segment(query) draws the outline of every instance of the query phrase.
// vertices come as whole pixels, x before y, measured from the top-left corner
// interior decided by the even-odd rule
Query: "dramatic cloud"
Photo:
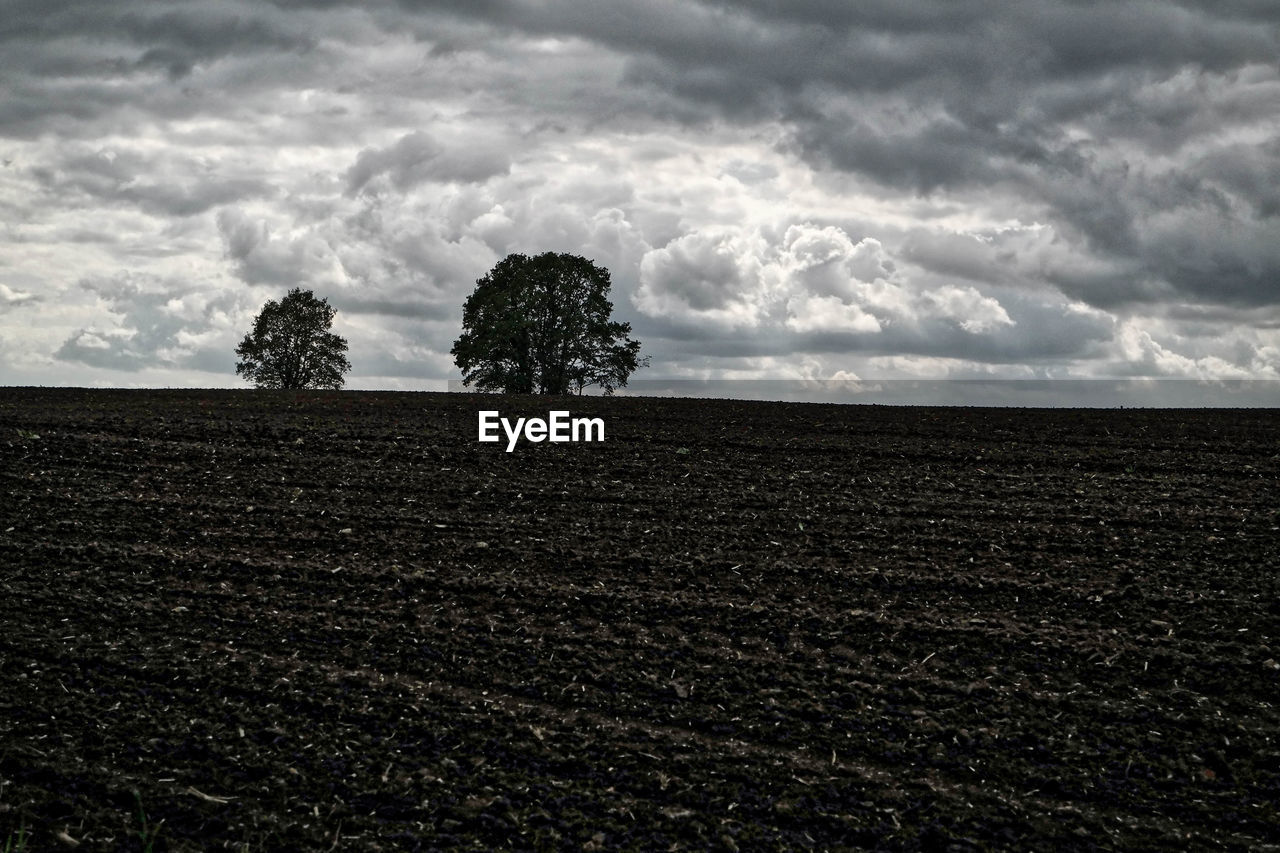
[[[477,278],[508,252],[568,251],[588,255],[612,271],[615,306],[653,358],[652,376],[1098,376],[1277,377],[1280,358],[1280,10],[1273,3],[1128,0],[1108,3],[773,0],[458,1],[11,0],[0,25],[0,222],[0,382],[237,385],[231,351],[262,303],[297,285],[314,289],[338,308],[338,331],[352,339],[353,387],[442,387],[464,299]]]
[[[40,301],[40,297],[28,292],[16,291],[3,284],[0,284],[0,309],[6,309],[24,305],[28,305]]]
[[[182,367],[206,370],[235,368],[230,352],[215,344],[226,344],[230,315],[236,307],[234,294],[222,294],[212,297],[180,282],[159,280],[149,276],[123,274],[109,279],[85,280],[79,286],[95,296],[103,309],[104,324],[76,330],[54,354],[57,358],[90,366],[133,372],[150,366]]]
[[[491,140],[458,139],[451,147],[446,147],[425,133],[418,131],[404,136],[388,149],[364,149],[347,173],[349,194],[365,188],[373,179],[386,175],[393,189],[402,192],[426,181],[477,183],[508,170],[509,162],[506,153]]]

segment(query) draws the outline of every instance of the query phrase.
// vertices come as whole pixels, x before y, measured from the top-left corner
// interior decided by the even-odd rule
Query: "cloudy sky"
[[[653,365],[634,378],[1149,377],[1280,378],[1280,5],[1273,0],[859,0],[276,0],[4,0],[0,52],[0,384],[240,387],[233,350],[264,302],[302,285],[339,308],[335,330],[350,340],[350,388],[439,388],[457,373],[448,354],[474,281],[509,252],[583,254],[612,270],[615,314],[631,323]]]

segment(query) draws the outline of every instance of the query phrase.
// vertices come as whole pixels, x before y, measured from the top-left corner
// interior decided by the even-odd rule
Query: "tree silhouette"
[[[268,301],[255,320],[253,328],[236,349],[239,358],[235,371],[260,388],[287,389],[342,388],[343,374],[352,368],[345,355],[348,345],[345,339],[328,331],[336,311],[323,299],[317,299],[311,291],[294,288],[280,302]]]
[[[483,391],[518,393],[563,394],[595,385],[609,394],[624,385],[632,372],[649,361],[639,357],[640,343],[629,338],[630,324],[610,320],[613,306],[607,297],[611,285],[609,271],[580,256],[547,252],[533,257],[511,253],[480,280],[464,305],[462,334],[450,350],[467,383]]]

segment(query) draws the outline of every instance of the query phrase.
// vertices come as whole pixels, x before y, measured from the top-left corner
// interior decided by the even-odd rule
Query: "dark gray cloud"
[[[694,121],[709,114],[742,122],[769,116],[788,124],[796,151],[820,167],[855,173],[893,190],[927,195],[1001,185],[1037,206],[1039,215],[1078,235],[1082,248],[1130,269],[1128,285],[1075,288],[1073,295],[1107,307],[1176,297],[1233,304],[1266,304],[1280,298],[1271,219],[1276,209],[1274,174],[1280,174],[1276,58],[1280,53],[1280,12],[1264,4],[1114,3],[966,3],[904,2],[861,4],[744,2],[666,6],[635,4],[623,16],[614,5],[582,12],[580,4],[508,2],[476,11],[509,27],[596,40],[630,57],[626,83],[655,90],[667,116]],[[1230,137],[1252,126],[1264,138],[1245,147]],[[1203,235],[1234,236],[1227,247]],[[670,99],[692,105],[677,110]]]
[[[254,13],[252,5],[234,2],[158,3],[135,0],[102,3],[91,0],[8,0],[0,30],[0,42],[17,45],[47,43],[56,49],[42,54],[50,60],[34,66],[32,70],[68,74],[86,70],[110,71],[119,74],[141,69],[159,68],[176,78],[188,75],[196,64],[234,53],[307,50],[315,45],[313,37],[289,25],[288,17]],[[77,39],[117,46],[118,52],[108,60],[94,50],[58,50],[58,46]]]
[[[580,2],[576,0],[203,0],[10,0],[0,21],[0,211],[0,311],[48,316],[44,355],[104,368],[203,367],[266,296],[300,285],[325,293],[351,321],[371,375],[425,377],[413,360],[438,367],[465,293],[507,251],[578,251],[610,265],[619,313],[679,357],[749,370],[874,369],[897,357],[905,364],[1073,365],[1082,370],[1280,373],[1280,239],[1280,8],[1268,0],[1030,0],[1013,4],[996,0],[727,0]],[[396,351],[377,355],[377,331],[396,321]]]
[[[1261,144],[1254,145],[1238,143],[1224,145],[1207,154],[1192,165],[1195,173],[1224,188],[1229,195],[1248,204],[1253,218],[1262,221],[1276,221],[1280,216],[1280,181],[1275,179],[1274,167],[1280,160],[1280,138],[1272,138]]]
[[[190,163],[173,163],[127,150],[118,152],[105,148],[94,149],[79,144],[52,164],[33,167],[30,173],[45,192],[63,199],[79,199],[83,202],[131,206],[159,216],[185,217],[203,213],[215,207],[257,196],[269,195],[272,189],[262,180],[219,176]]]
[[[375,178],[386,176],[393,188],[402,192],[427,181],[480,182],[510,170],[510,155],[492,140],[461,139],[448,147],[426,132],[416,131],[402,137],[386,149],[363,149],[347,173],[347,190],[353,194],[366,188]]]

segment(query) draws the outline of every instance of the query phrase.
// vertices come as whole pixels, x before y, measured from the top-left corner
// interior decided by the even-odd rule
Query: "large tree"
[[[268,301],[255,320],[253,328],[235,350],[239,360],[235,371],[261,388],[288,389],[341,388],[344,381],[343,374],[352,368],[345,355],[348,345],[346,339],[329,331],[336,311],[323,299],[317,299],[310,290],[294,288],[280,301]]]
[[[608,394],[625,385],[632,371],[648,362],[639,356],[640,343],[629,338],[630,324],[610,320],[613,306],[607,297],[611,286],[609,271],[580,256],[548,252],[533,257],[511,253],[480,280],[464,305],[462,334],[450,350],[467,383],[483,391],[518,393],[563,394],[597,385]]]

